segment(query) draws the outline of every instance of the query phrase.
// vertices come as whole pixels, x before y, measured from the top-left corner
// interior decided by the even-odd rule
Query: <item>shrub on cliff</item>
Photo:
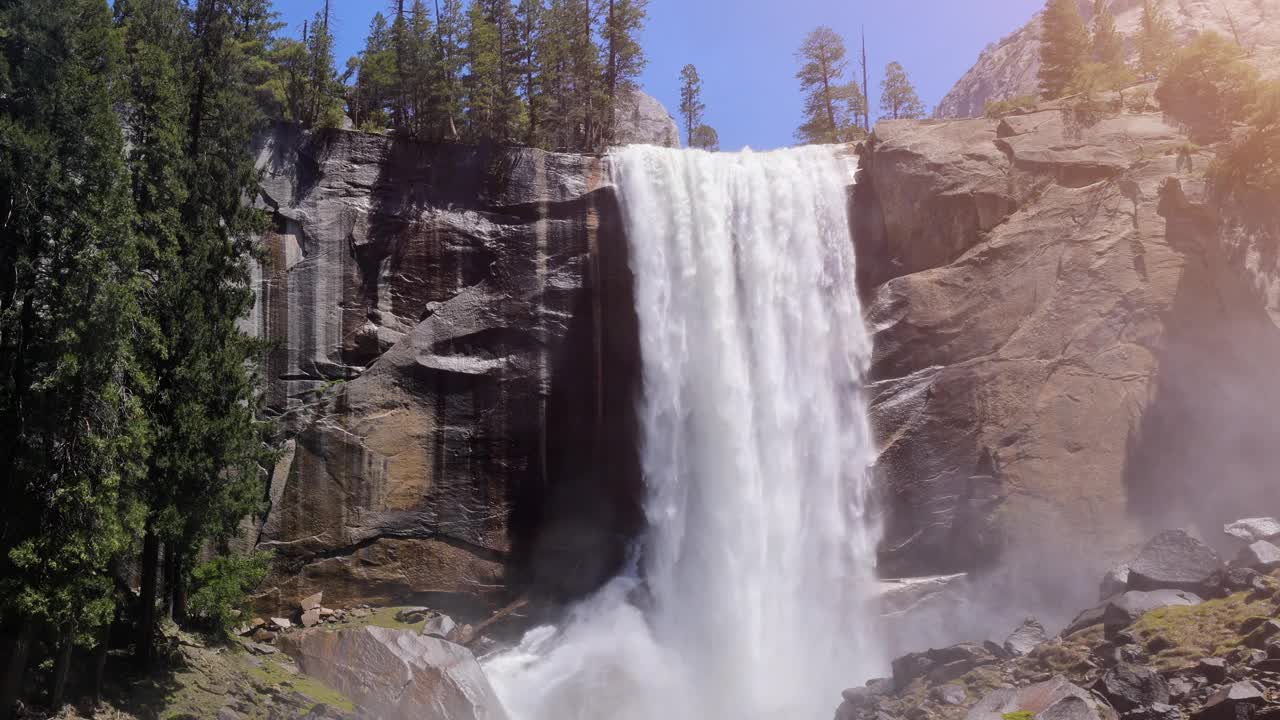
[[[984,108],[984,116],[990,119],[997,119],[1021,111],[1033,109],[1039,101],[1035,95],[1024,95],[997,101],[987,101]]]
[[[1187,126],[1194,139],[1200,142],[1225,139],[1233,124],[1244,120],[1259,91],[1258,70],[1245,61],[1245,52],[1236,44],[1212,31],[1201,34],[1188,46],[1174,56],[1156,91],[1156,97],[1165,112]]]
[[[1210,177],[1217,192],[1229,195],[1252,191],[1273,197],[1280,197],[1280,81],[1272,81],[1264,84],[1250,110],[1248,126],[1237,133],[1228,146],[1221,150],[1210,169]]]
[[[195,568],[192,573],[194,591],[190,597],[188,605],[189,616],[216,634],[225,634],[237,625],[243,623],[248,614],[247,597],[264,579],[269,569],[271,554],[263,552],[256,552],[246,555],[230,555],[218,557]]]

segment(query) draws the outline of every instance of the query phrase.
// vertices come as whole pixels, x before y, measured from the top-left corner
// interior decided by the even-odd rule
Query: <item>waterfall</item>
[[[870,599],[876,532],[869,510],[869,467],[875,455],[861,387],[871,348],[856,293],[853,249],[847,214],[848,161],[831,148],[811,147],[762,153],[719,154],[636,146],[615,150],[610,157],[630,246],[642,353],[643,391],[639,403],[648,528],[636,552],[635,567],[574,608],[560,628],[535,628],[515,650],[486,661],[486,667],[513,720],[801,720],[831,717],[840,691],[882,668]]]

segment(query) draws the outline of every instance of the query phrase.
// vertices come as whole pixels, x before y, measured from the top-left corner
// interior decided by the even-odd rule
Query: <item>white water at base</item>
[[[870,516],[868,470],[875,454],[861,390],[871,346],[857,299],[846,193],[850,169],[833,148],[811,147],[763,153],[721,154],[628,146],[610,155],[630,246],[642,353],[641,446],[648,523],[637,567],[577,606],[562,626],[533,629],[518,648],[486,661],[486,669],[513,720],[827,720],[841,700],[839,692],[881,668],[871,600],[876,529]]]

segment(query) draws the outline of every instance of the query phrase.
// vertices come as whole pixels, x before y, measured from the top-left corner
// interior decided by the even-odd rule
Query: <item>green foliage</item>
[[[281,110],[283,119],[309,127],[338,127],[342,119],[342,85],[337,76],[333,52],[334,41],[326,14],[318,11],[312,20],[302,41],[285,39],[276,42],[270,57],[277,69],[269,85],[272,93]]]
[[[1138,74],[1144,79],[1150,80],[1157,77],[1164,71],[1175,48],[1172,26],[1160,8],[1160,0],[1143,0],[1143,8],[1138,35],[1136,41],[1139,53],[1138,66]]]
[[[701,124],[691,133],[690,147],[701,149],[712,152],[718,152],[720,148],[718,133],[713,127],[705,124]]]
[[[1209,175],[1217,192],[1224,195],[1234,195],[1248,192],[1259,193],[1273,201],[1280,199],[1280,81],[1271,80],[1264,84],[1250,110],[1248,126],[1221,150],[1210,168]]]
[[[1195,140],[1201,142],[1224,139],[1234,123],[1248,118],[1250,108],[1258,96],[1259,82],[1257,69],[1245,61],[1244,51],[1233,42],[1215,33],[1207,32],[1201,34],[1188,46],[1175,54],[1156,91],[1156,97],[1164,111],[1186,125]]]
[[[600,31],[604,61],[603,66],[604,103],[600,110],[603,120],[604,130],[601,145],[607,145],[613,142],[615,135],[615,120],[621,98],[631,93],[636,87],[635,81],[647,63],[637,35],[643,28],[647,13],[647,0],[603,0],[604,6],[603,22]]]
[[[0,98],[0,200],[5,218],[0,227],[0,473],[6,505],[0,521],[0,620],[47,625],[81,636],[110,620],[115,604],[109,565],[132,547],[143,517],[136,493],[151,437],[137,393],[147,386],[134,341],[143,323],[138,299],[146,286],[140,273],[123,137],[114,108],[124,90],[123,47],[105,3],[92,0],[17,0],[0,4],[0,57],[4,57],[6,91]]]
[[[695,146],[694,135],[695,131],[703,127],[702,119],[705,105],[701,100],[701,88],[702,82],[695,65],[687,64],[681,69],[681,86],[679,111],[685,126],[687,143],[691,147]]]
[[[1081,100],[1085,105],[1098,103],[1099,95],[1110,92],[1119,92],[1134,82],[1135,76],[1125,64],[1112,65],[1100,62],[1089,62],[1082,66],[1076,76],[1070,89],[1081,96]]]
[[[542,135],[542,128],[548,103],[545,94],[546,74],[544,70],[544,59],[541,53],[545,13],[542,0],[520,0],[514,11],[517,43],[516,68],[519,74],[518,85],[525,106],[524,141],[526,145],[537,146]]]
[[[518,136],[522,110],[518,90],[520,75],[517,50],[518,41],[516,17],[509,0],[476,0],[467,14],[466,47],[464,53],[467,63],[467,73],[464,79],[466,114],[464,138],[472,142],[494,141],[505,142],[513,140]]]
[[[828,27],[822,26],[811,32],[806,38],[796,56],[802,65],[796,75],[804,95],[804,122],[796,132],[796,139],[803,143],[841,143],[858,139],[863,133],[857,122],[865,108],[865,97],[855,80],[844,80],[848,67],[847,52],[843,39]]]
[[[1041,67],[1039,73],[1039,83],[1041,94],[1046,99],[1056,99],[1064,95],[1075,81],[1090,53],[1090,37],[1080,13],[1076,0],[1048,0],[1042,15],[1042,32],[1040,52]]]
[[[1033,720],[1035,713],[1028,711],[1015,711],[1015,712],[1002,713],[1002,720]]]
[[[191,615],[213,631],[224,633],[243,623],[249,612],[247,600],[251,592],[259,586],[270,568],[271,554],[264,551],[247,555],[231,554],[213,559],[196,567],[192,572],[192,588],[188,608]]]
[[[1110,67],[1120,67],[1125,65],[1125,56],[1123,40],[1116,29],[1114,16],[1105,0],[1096,0],[1091,43],[1091,53],[1092,61]]]
[[[391,40],[390,28],[384,15],[379,12],[373,17],[365,46],[359,56],[349,61],[349,67],[356,77],[355,83],[347,90],[347,111],[354,124],[363,131],[383,132],[390,124],[390,110],[396,90],[396,74],[395,55]]]
[[[886,66],[884,79],[882,80],[880,100],[881,110],[889,117],[895,119],[917,119],[925,116],[925,108],[914,88],[905,69],[900,63],[893,61]]]
[[[995,119],[1035,108],[1039,101],[1038,97],[1031,95],[1025,95],[997,101],[987,101],[984,108],[984,116],[991,119]]]

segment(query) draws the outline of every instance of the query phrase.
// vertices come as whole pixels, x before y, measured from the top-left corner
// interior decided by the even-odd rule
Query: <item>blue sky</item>
[[[649,0],[649,19],[642,41],[650,62],[640,80],[643,87],[673,111],[678,104],[679,72],[685,63],[695,63],[703,79],[707,122],[717,128],[724,150],[751,146],[761,150],[791,144],[802,106],[796,82],[794,53],[808,30],[825,23],[845,37],[853,60],[861,26],[866,29],[874,117],[880,76],[886,63],[894,59],[905,65],[923,100],[931,109],[976,59],[981,49],[1024,24],[1044,3],[1039,0]],[[369,22],[375,11],[391,7],[391,0],[333,0],[339,67],[362,47]],[[323,5],[323,0],[275,0],[290,31],[300,34],[302,22]]]

